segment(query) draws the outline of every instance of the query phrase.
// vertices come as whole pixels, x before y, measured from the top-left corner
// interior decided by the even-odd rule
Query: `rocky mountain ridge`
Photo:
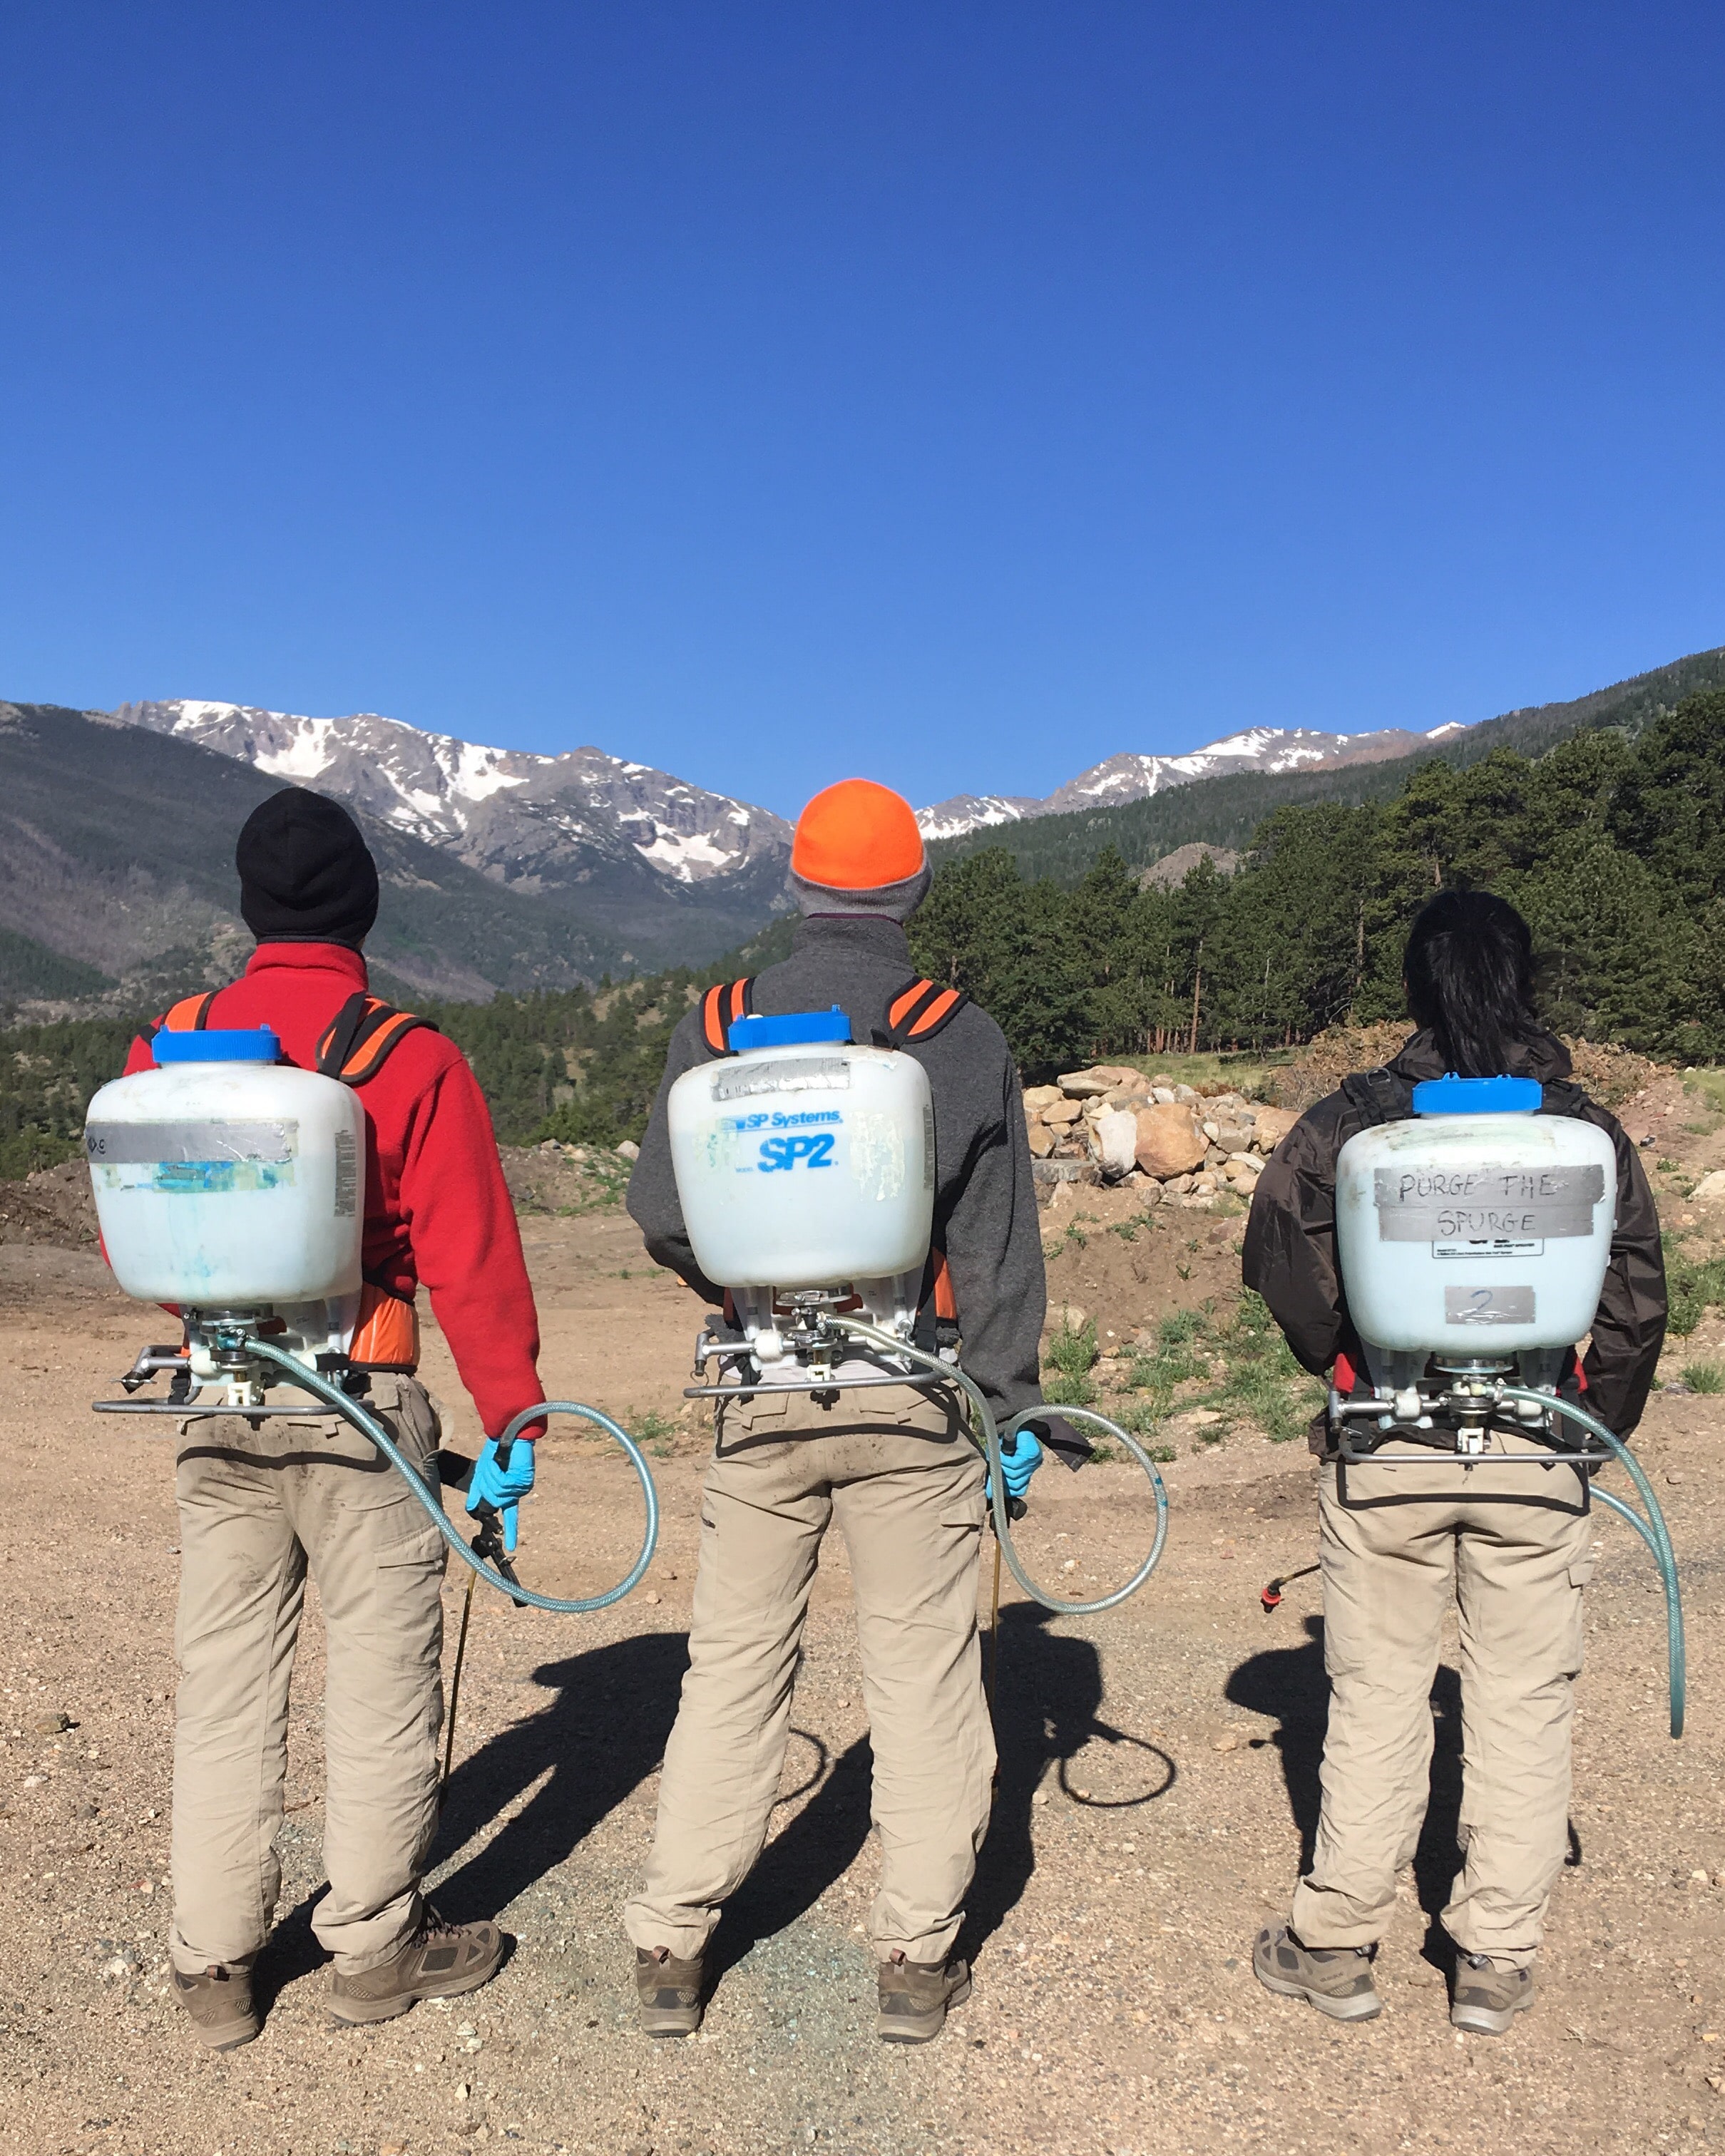
[[[585,882],[597,866],[633,860],[662,877],[685,886],[717,884],[780,867],[788,857],[791,826],[773,812],[691,785],[648,765],[624,762],[590,746],[553,756],[480,745],[369,712],[324,719],[204,699],[123,703],[114,718],[230,755],[271,777],[328,788],[381,822],[453,851],[469,865],[514,887],[534,890]],[[1240,771],[1279,773],[1394,759],[1461,730],[1451,724],[1423,735],[1391,728],[1353,736],[1257,726],[1180,756],[1121,752],[1081,773],[1045,798],[960,794],[917,812],[926,839],[951,839],[989,826],[1144,798],[1177,785]]]
[[[1300,728],[1251,727],[1190,752],[1172,757],[1133,752],[1117,754],[1082,773],[1045,798],[962,795],[918,811],[918,821],[927,839],[951,839],[984,828],[1149,798],[1173,786],[1241,772],[1277,773],[1394,760],[1464,731],[1457,721],[1422,733],[1393,727],[1350,736]]]

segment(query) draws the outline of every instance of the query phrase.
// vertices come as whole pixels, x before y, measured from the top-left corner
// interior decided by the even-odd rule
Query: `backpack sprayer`
[[[999,1429],[984,1396],[948,1349],[931,1352],[912,1341],[931,1250],[936,1172],[934,1112],[926,1071],[910,1054],[852,1043],[850,1019],[836,1005],[829,1011],[733,1018],[722,1035],[726,1053],[680,1075],[666,1101],[674,1173],[691,1249],[705,1276],[726,1288],[736,1328],[704,1328],[695,1349],[697,1381],[717,1365],[725,1377],[686,1388],[685,1398],[736,1401],[786,1389],[821,1396],[887,1386],[956,1390],[969,1405],[972,1437],[988,1463],[999,1559],[1029,1597],[1060,1615],[1088,1615],[1117,1606],[1145,1584],[1163,1553],[1168,1520],[1166,1492],[1155,1464],[1134,1437],[1093,1410],[1061,1406],[1060,1414],[1102,1430],[1138,1462],[1151,1483],[1158,1517],[1150,1553],[1126,1584],[1093,1600],[1065,1601],[1034,1582],[1014,1548],[1002,1459],[1024,1426],[1052,1410],[1033,1406]]]
[[[1363,1349],[1368,1381],[1349,1394],[1332,1389],[1327,1406],[1339,1502],[1358,1509],[1430,1501],[1431,1492],[1363,1498],[1348,1492],[1350,1467],[1501,1466],[1575,1472],[1583,1515],[1594,1498],[1631,1524],[1658,1564],[1666,1610],[1671,1735],[1683,1733],[1686,1686],[1683,1618],[1672,1545],[1653,1486],[1626,1445],[1595,1416],[1558,1390],[1599,1306],[1615,1230],[1615,1152],[1608,1134],[1573,1116],[1540,1114],[1542,1086],[1522,1078],[1461,1079],[1450,1075],[1413,1088],[1414,1117],[1360,1131],[1341,1147],[1336,1171],[1336,1249],[1348,1312]],[[1620,1462],[1645,1508],[1645,1516],[1592,1482],[1594,1470]],[[1291,1574],[1270,1584],[1260,1599],[1271,1611]],[[1500,1441],[1506,1428],[1532,1445],[1513,1451]],[[1535,1494],[1496,1502],[1550,1502]]]
[[[639,1553],[624,1579],[603,1594],[571,1599],[549,1597],[518,1582],[485,1518],[470,1548],[446,1516],[440,1498],[361,1398],[347,1355],[361,1303],[365,1116],[352,1084],[280,1063],[277,1036],[258,1030],[161,1030],[154,1040],[155,1069],[114,1081],[96,1093],[89,1108],[85,1142],[105,1252],[120,1286],[138,1300],[178,1306],[186,1327],[186,1348],[146,1348],[121,1383],[129,1395],[164,1369],[174,1373],[167,1399],[96,1401],[95,1411],[189,1419],[306,1415],[305,1394],[351,1424],[395,1467],[438,1533],[473,1573],[517,1603],[557,1614],[587,1614],[616,1604],[640,1582],[656,1547],[660,1507],[648,1463],[635,1442],[611,1418],[580,1403],[543,1402],[517,1414],[497,1440],[500,1462],[522,1428],[549,1414],[567,1414],[602,1429],[624,1450],[643,1491],[646,1525]]]

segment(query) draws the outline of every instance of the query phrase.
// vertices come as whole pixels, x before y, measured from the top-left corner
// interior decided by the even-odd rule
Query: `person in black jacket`
[[[1261,1981],[1339,2020],[1369,2019],[1380,2008],[1370,1968],[1401,1868],[1410,1861],[1425,1807],[1433,1732],[1429,1702],[1444,1614],[1453,1594],[1461,1620],[1466,1856],[1443,1922],[1460,1952],[1450,2017],[1459,2028],[1500,2034],[1531,2001],[1545,1908],[1566,1847],[1574,1685],[1582,1656],[1581,1589],[1593,1566],[1591,1521],[1568,1489],[1529,1500],[1529,1469],[1439,1466],[1414,1485],[1412,1470],[1350,1469],[1345,1505],[1329,1460],[1319,1479],[1327,1666],[1332,1686],[1319,1827],[1312,1870],[1297,1885],[1290,1924],[1260,1933],[1253,1960]],[[1657,1211],[1636,1153],[1617,1121],[1573,1083],[1568,1051],[1533,1016],[1532,937],[1515,909],[1491,895],[1447,893],[1430,901],[1413,924],[1404,964],[1413,1037],[1383,1070],[1357,1075],[1302,1115],[1258,1181],[1244,1245],[1244,1282],[1263,1296],[1301,1366],[1350,1393],[1366,1368],[1337,1270],[1335,1225],[1337,1159],[1346,1140],[1369,1126],[1411,1116],[1414,1085],[1444,1075],[1532,1077],[1543,1086],[1542,1112],[1578,1117],[1609,1134],[1618,1163],[1610,1259],[1584,1359],[1571,1375],[1590,1411],[1625,1438],[1639,1420],[1652,1383],[1666,1327],[1666,1298]],[[1314,1450],[1329,1450],[1322,1419],[1313,1425]]]

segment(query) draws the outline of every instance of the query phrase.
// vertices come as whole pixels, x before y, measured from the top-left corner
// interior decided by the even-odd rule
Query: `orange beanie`
[[[791,872],[808,883],[839,891],[873,891],[916,877],[927,864],[923,840],[910,803],[891,789],[866,779],[855,778],[836,783],[814,797],[797,823],[791,857]]]

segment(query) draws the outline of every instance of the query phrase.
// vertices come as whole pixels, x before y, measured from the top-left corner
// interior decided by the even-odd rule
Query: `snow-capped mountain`
[[[782,906],[792,827],[778,814],[588,747],[553,757],[482,746],[370,713],[320,719],[219,701],[182,700],[123,704],[113,717],[234,757],[274,777],[327,788],[383,824],[451,851],[466,864],[514,889],[588,901],[620,895],[620,882],[769,911]],[[1353,736],[1256,726],[1181,756],[1121,753],[1089,768],[1045,798],[960,795],[918,811],[918,823],[928,839],[953,839],[993,825],[1131,801],[1199,779],[1248,770],[1270,773],[1399,757],[1459,730],[1449,725],[1424,735],[1393,728]]]
[[[223,702],[182,700],[123,704],[115,718],[219,751],[273,776],[336,793],[380,822],[450,850],[470,865],[513,887],[533,891],[588,885],[601,870],[642,870],[675,886],[766,879],[781,884],[791,828],[772,812],[687,784],[664,773],[586,747],[553,757],[480,746],[373,714],[318,719]]]
[[[1281,773],[1316,766],[1332,767],[1404,757],[1461,729],[1452,723],[1422,734],[1394,728],[1349,736],[1301,729],[1254,727],[1186,754],[1168,757],[1130,752],[1117,755],[1080,774],[1045,798],[959,795],[918,812],[918,821],[927,839],[954,838],[986,826],[1120,803],[1153,795],[1170,787],[1242,771]]]

